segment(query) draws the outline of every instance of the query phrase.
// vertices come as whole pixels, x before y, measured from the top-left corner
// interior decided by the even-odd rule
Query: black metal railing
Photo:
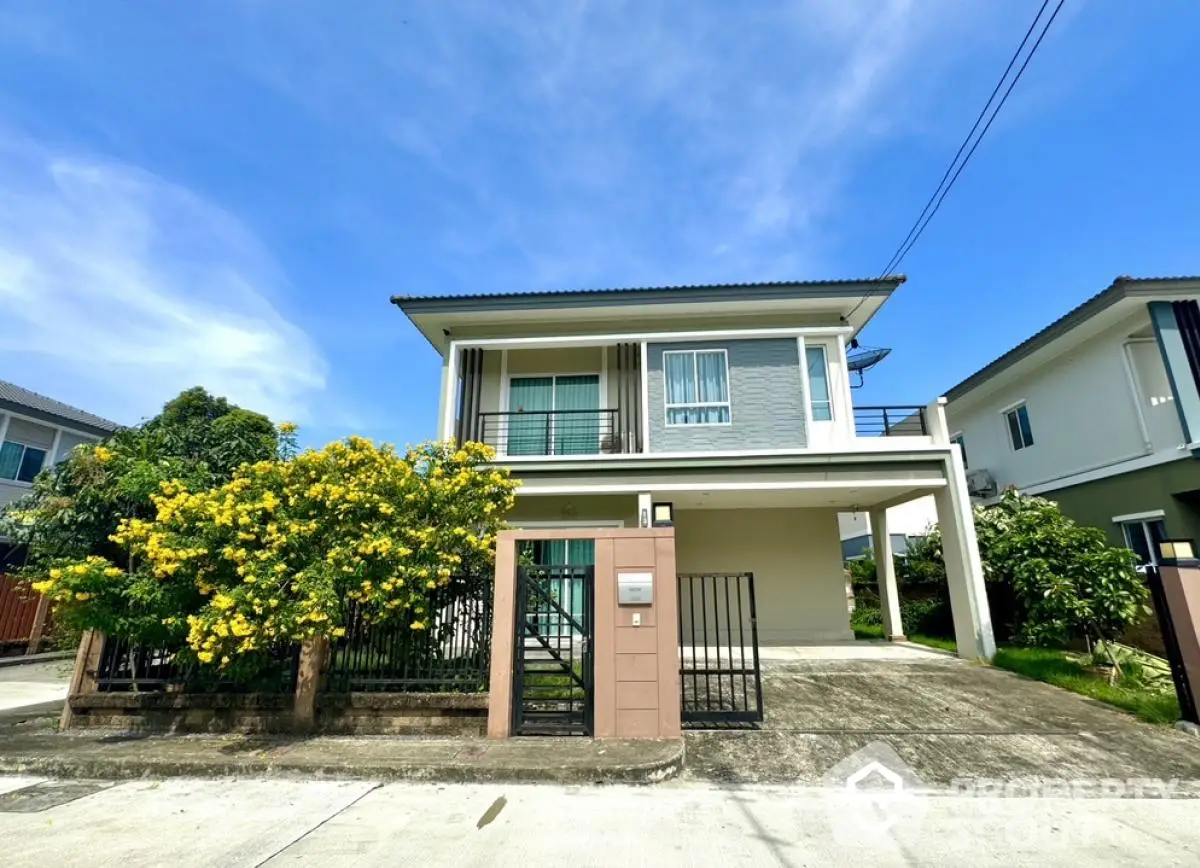
[[[633,451],[618,432],[616,408],[596,410],[579,410],[492,412],[479,414],[479,438],[495,449],[499,455],[518,456],[582,455],[608,453],[622,453]]]
[[[490,576],[458,577],[432,595],[430,613],[422,619],[421,629],[413,629],[414,618],[406,617],[383,623],[367,622],[356,604],[348,606],[345,636],[332,641],[330,658],[322,679],[322,690],[341,693],[363,691],[400,692],[450,692],[473,693],[488,689],[492,620],[492,580]]]
[[[855,432],[858,437],[894,436],[929,436],[925,406],[855,406],[854,411]]]
[[[202,667],[180,646],[140,646],[119,638],[108,636],[104,640],[99,661],[94,674],[98,692],[153,692],[171,689],[186,692],[290,693],[295,689],[299,655],[299,645],[282,646],[269,652],[260,670],[245,678],[224,677],[211,667]]]

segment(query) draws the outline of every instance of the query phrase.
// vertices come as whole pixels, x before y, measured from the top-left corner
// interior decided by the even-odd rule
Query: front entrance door
[[[516,598],[517,611],[513,681],[513,733],[517,735],[559,734],[591,735],[593,731],[593,679],[592,640],[594,567],[590,565],[522,565],[517,567]]]

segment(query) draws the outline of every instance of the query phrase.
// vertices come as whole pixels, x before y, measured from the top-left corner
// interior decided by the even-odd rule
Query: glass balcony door
[[[512,377],[509,384],[509,408],[506,451],[507,455],[553,455],[594,454],[599,453],[601,426],[599,375],[557,375],[534,377]]]

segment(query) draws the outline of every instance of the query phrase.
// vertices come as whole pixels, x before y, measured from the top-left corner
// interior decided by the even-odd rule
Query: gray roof
[[[78,429],[101,436],[112,433],[122,426],[115,422],[95,415],[6,381],[0,381],[0,410],[7,410],[55,424],[59,424]]]
[[[857,286],[876,294],[882,287],[890,291],[905,281],[904,275],[890,275],[883,278],[793,281],[783,281],[620,288],[471,294],[430,296],[392,295],[391,302],[407,312],[437,312],[465,309],[515,309],[537,304],[558,307],[581,307],[595,304],[599,295],[609,297],[613,303],[708,302],[725,297],[743,300],[757,300],[785,297],[799,288],[806,295],[846,295],[846,289]]]
[[[951,401],[961,397],[1022,359],[1045,346],[1075,327],[1133,293],[1175,288],[1182,284],[1195,283],[1200,284],[1200,276],[1151,277],[1137,278],[1122,275],[1115,278],[1111,285],[1082,303],[1035,334],[945,392],[945,397]]]

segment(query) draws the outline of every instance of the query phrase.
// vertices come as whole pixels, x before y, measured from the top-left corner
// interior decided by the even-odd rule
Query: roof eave
[[[1148,295],[1158,292],[1186,288],[1188,284],[1194,284],[1200,291],[1200,276],[1139,278],[1119,275],[1109,286],[966,378],[944,393],[948,401],[958,400],[1003,373],[1014,365],[1056,341],[1076,327],[1122,301],[1134,295]]]

